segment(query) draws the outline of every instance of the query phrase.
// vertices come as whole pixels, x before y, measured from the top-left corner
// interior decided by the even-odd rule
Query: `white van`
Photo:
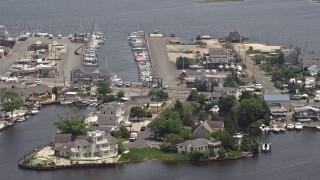
[[[138,134],[134,132],[130,134],[130,139],[129,140],[130,142],[134,142],[137,138]]]

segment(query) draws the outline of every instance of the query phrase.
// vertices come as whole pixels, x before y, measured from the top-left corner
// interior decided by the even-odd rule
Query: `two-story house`
[[[211,68],[218,68],[219,65],[223,65],[228,64],[229,60],[229,53],[226,49],[222,48],[209,48],[209,59],[207,61],[208,67]]]
[[[222,121],[211,121],[207,120],[202,123],[194,130],[193,135],[196,138],[205,138],[210,137],[210,134],[215,131],[219,130],[223,130],[224,126],[224,122]]]
[[[293,119],[297,121],[305,122],[312,121],[319,121],[320,119],[320,109],[313,107],[309,106],[305,106],[303,107],[293,107]]]
[[[95,160],[107,158],[114,157],[118,154],[118,149],[117,140],[111,136],[105,136],[105,132],[97,130],[95,131],[88,132],[87,137],[84,139],[76,139],[75,142],[75,147],[71,148],[71,154],[70,159],[73,160]]]
[[[208,97],[209,100],[214,103],[218,103],[220,97],[223,97],[229,95],[233,95],[238,99],[241,94],[239,88],[225,87],[213,87],[213,91]]]
[[[115,127],[119,126],[121,122],[125,122],[129,120],[129,113],[126,113],[125,110],[122,109],[121,104],[120,104],[116,102],[109,102],[111,103],[106,103],[102,109],[100,111],[98,115],[98,125],[100,126]]]
[[[301,53],[298,57],[298,61],[300,65],[303,69],[304,70],[308,70],[306,69],[310,67],[310,66],[315,65],[318,67],[320,67],[320,54],[303,53]]]

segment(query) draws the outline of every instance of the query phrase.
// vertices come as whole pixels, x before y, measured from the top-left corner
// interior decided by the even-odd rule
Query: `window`
[[[111,116],[110,118],[110,122],[112,120]]]
[[[111,113],[112,114],[113,114],[112,110]]]
[[[105,114],[105,110],[103,113]]]
[[[99,148],[99,145],[97,145],[97,148]]]

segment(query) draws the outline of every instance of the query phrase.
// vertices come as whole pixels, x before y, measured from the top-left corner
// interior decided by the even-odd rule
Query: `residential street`
[[[251,73],[256,79],[258,83],[261,83],[265,91],[265,94],[272,94],[281,93],[281,90],[278,89],[273,86],[273,81],[272,83],[270,77],[264,75],[264,72],[260,70],[260,69],[250,57],[246,55],[246,51],[245,46],[244,46],[240,43],[235,43],[237,44],[233,44],[235,49],[240,55],[246,64],[247,68],[247,70],[251,72]]]

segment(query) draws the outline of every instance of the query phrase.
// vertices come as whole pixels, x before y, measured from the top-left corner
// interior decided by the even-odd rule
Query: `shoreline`
[[[107,162],[103,161],[99,162],[95,161],[71,161],[70,159],[71,164],[58,164],[58,165],[52,162],[53,163],[44,164],[46,165],[40,164],[32,165],[31,161],[35,159],[32,159],[40,152],[44,150],[46,148],[51,148],[48,143],[47,145],[41,145],[37,147],[32,151],[24,155],[22,159],[21,157],[18,162],[18,167],[22,169],[41,171],[45,171],[63,169],[69,169],[92,168],[104,168],[115,167],[118,165],[148,161],[157,160],[157,161],[178,162],[204,162],[221,161],[234,160],[252,157],[255,155],[247,152],[243,152],[240,156],[232,157],[223,157],[225,158],[214,157],[207,159],[194,160],[188,159],[178,159],[154,158],[148,159],[148,158],[140,160],[118,160],[120,159],[122,155],[116,157],[114,162]],[[59,159],[55,161],[58,161],[63,158],[54,155],[53,157]],[[36,158],[41,160],[41,157]]]

